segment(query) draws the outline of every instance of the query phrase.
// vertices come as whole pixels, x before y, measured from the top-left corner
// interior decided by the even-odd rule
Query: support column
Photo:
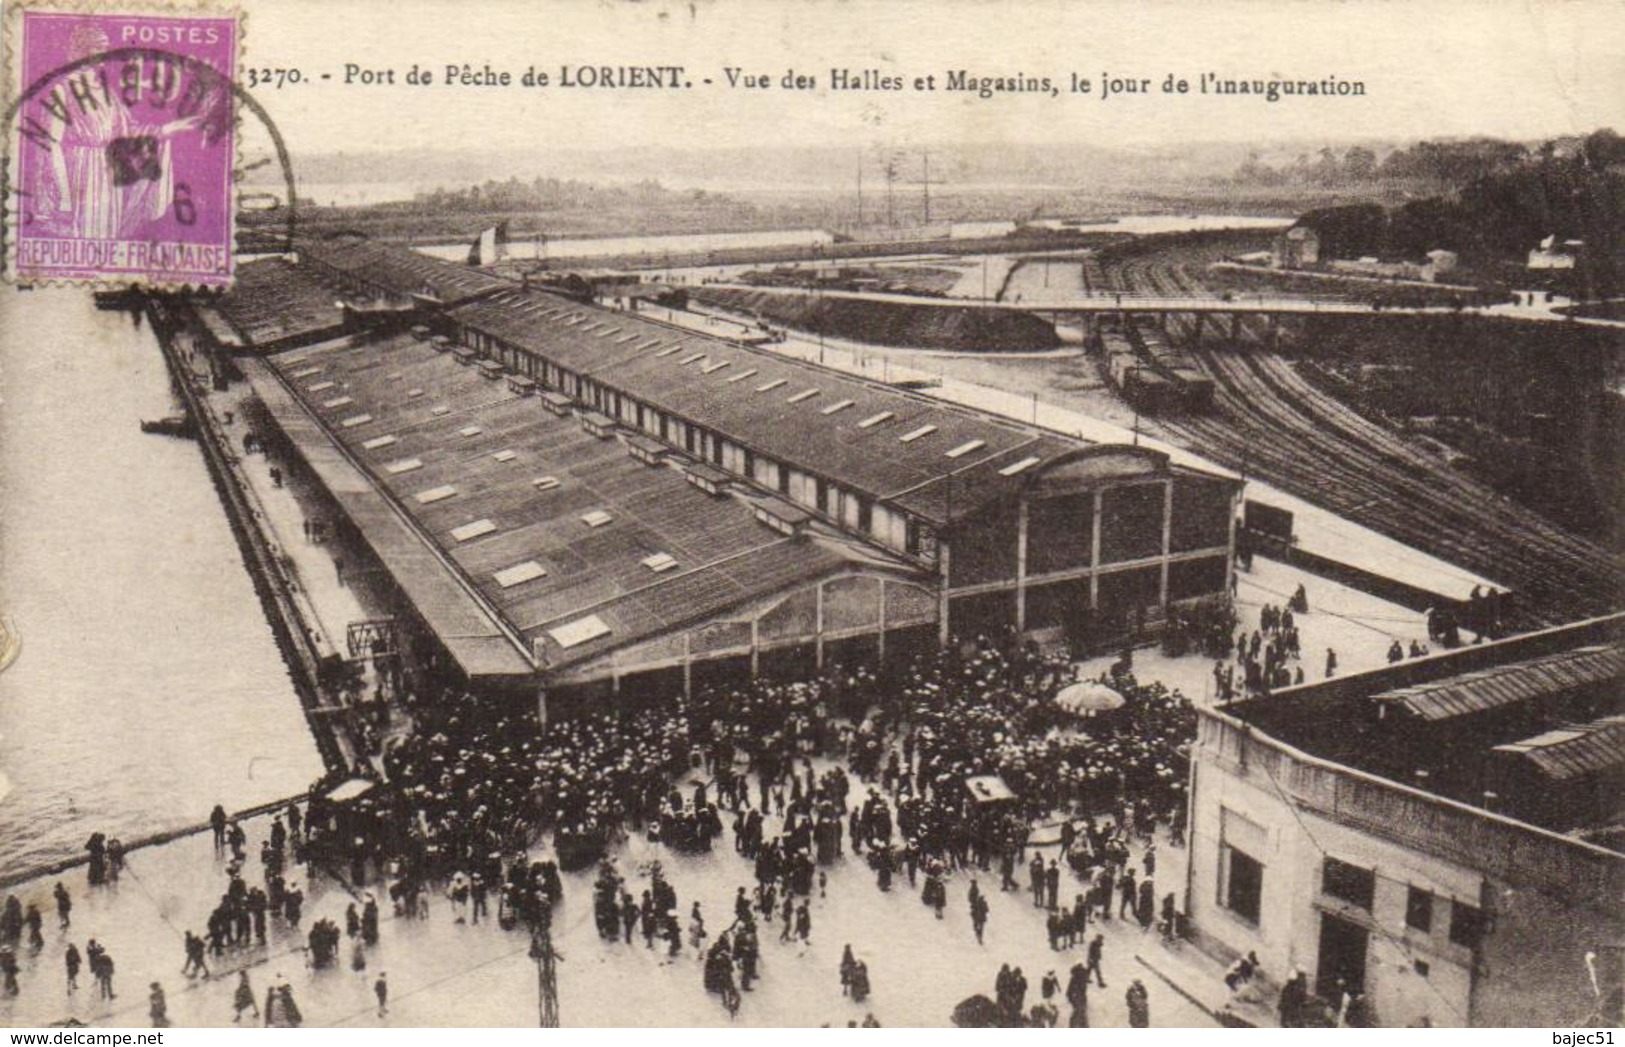
[[[1204,330],[1206,319],[1206,314],[1199,311],[1193,314],[1194,319],[1193,328],[1193,341],[1200,342]]]
[[[939,599],[939,646],[946,648],[950,638],[949,604],[949,588],[951,576],[950,563],[950,547],[938,534],[938,555],[940,566]]]
[[[751,676],[754,680],[759,674],[759,657],[760,653],[759,638],[759,619],[752,619],[751,624],[750,659]]]
[[[1170,478],[1164,482],[1164,498],[1161,549],[1159,603],[1166,610],[1169,600],[1169,557],[1171,553],[1171,526],[1173,510],[1174,481]]]
[[[1015,626],[1018,634],[1024,633],[1026,628],[1026,589],[1029,511],[1029,504],[1026,497],[1022,497],[1018,505],[1017,554],[1015,604]]]
[[[816,588],[815,619],[815,664],[818,670],[822,670],[824,665],[824,615],[823,611],[824,599],[824,582],[819,582]]]
[[[1101,533],[1103,517],[1103,490],[1097,489],[1093,494],[1093,516],[1091,541],[1090,608],[1094,610],[1099,608],[1099,571],[1101,564]]]
[[[683,645],[682,673],[683,679],[683,692],[685,700],[692,698],[692,633],[685,630]]]
[[[1273,351],[1278,350],[1281,319],[1280,314],[1270,313],[1266,315],[1269,348]]]
[[[540,685],[538,689],[537,707],[539,724],[544,727],[548,724],[548,712],[547,689],[545,685]]]
[[[1241,330],[1242,316],[1239,312],[1231,314],[1230,335],[1230,339],[1232,343],[1239,343]]]
[[[1236,552],[1238,524],[1238,515],[1241,508],[1239,504],[1244,497],[1244,487],[1238,487],[1230,502],[1230,513],[1226,562],[1226,571],[1225,584],[1227,591],[1230,584],[1231,579],[1235,577],[1237,556]]]
[[[885,664],[886,650],[886,598],[887,594],[886,581],[883,577],[879,582],[879,597],[877,643],[877,665],[882,668]]]

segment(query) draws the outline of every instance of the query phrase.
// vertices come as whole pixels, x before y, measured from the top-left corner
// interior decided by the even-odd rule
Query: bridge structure
[[[1452,304],[1427,306],[1380,304],[1338,296],[1297,296],[1246,294],[1156,295],[1108,292],[1027,299],[1000,299],[918,296],[901,293],[787,288],[723,282],[706,286],[747,292],[860,301],[929,308],[1027,313],[1055,320],[1084,321],[1086,328],[1105,317],[1149,316],[1165,326],[1171,316],[1193,316],[1198,336],[1210,321],[1237,340],[1245,318],[1264,317],[1272,341],[1282,318],[1323,316],[1369,318],[1468,315],[1490,316],[1535,321],[1573,321],[1570,317],[1547,309],[1506,304],[1484,305]]]

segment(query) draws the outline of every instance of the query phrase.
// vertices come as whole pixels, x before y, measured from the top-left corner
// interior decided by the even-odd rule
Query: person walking
[[[1100,988],[1106,987],[1101,966],[1103,955],[1104,937],[1102,933],[1097,932],[1090,941],[1087,949],[1085,975],[1093,973]]]
[[[184,976],[192,977],[200,973],[206,978],[210,976],[205,957],[205,940],[188,930],[184,934],[184,944],[185,962],[181,971]]]
[[[168,1027],[170,1023],[167,1014],[167,1003],[164,991],[159,982],[152,982],[150,986],[149,999],[149,1017],[153,1028],[161,1028]]]
[[[64,955],[64,962],[66,971],[67,991],[70,995],[77,990],[78,985],[77,978],[82,965],[82,957],[75,944],[71,942],[67,945]]]
[[[115,966],[112,958],[103,947],[93,941],[93,949],[87,949],[90,953],[90,961],[92,973],[97,982],[101,998],[107,1000],[117,999],[112,985]]]
[[[239,979],[234,992],[234,1014],[233,1023],[240,1023],[244,1012],[251,1010],[256,1019],[262,1017],[247,971],[239,971]]]
[[[12,950],[9,946],[0,946],[0,989],[6,996],[17,996],[20,991],[17,975],[19,971],[19,966]]]
[[[387,1003],[389,992],[389,988],[387,980],[387,972],[381,971],[373,986],[374,993],[378,1003],[377,1014],[381,1018],[387,1015]]]
[[[302,1015],[293,999],[291,985],[281,981],[279,973],[275,980],[281,984],[273,984],[268,990],[262,1014],[265,1027],[286,1028],[298,1028],[302,1023]]]
[[[810,909],[808,903],[803,901],[796,911],[796,936],[805,944],[810,944],[810,932],[811,928]]]
[[[226,844],[227,815],[222,805],[216,804],[211,813],[209,821],[212,831],[214,847],[217,855],[224,851]]]
[[[1120,899],[1119,909],[1117,914],[1119,919],[1132,917],[1137,896],[1135,875],[1131,866],[1125,866],[1117,881]]]
[[[1148,992],[1140,979],[1134,979],[1124,995],[1129,1011],[1130,1028],[1148,1028],[1150,1020]]]
[[[28,943],[30,948],[37,951],[45,945],[42,933],[42,917],[37,905],[31,902],[27,907],[24,923],[28,931]]]
[[[64,884],[59,879],[52,890],[59,919],[59,928],[64,930],[69,928],[71,921],[72,900]]]
[[[1069,1028],[1087,1028],[1089,1024],[1088,1017],[1088,999],[1089,977],[1088,970],[1082,962],[1073,964],[1064,994],[1071,1008]]]
[[[978,944],[982,944],[989,913],[989,904],[973,879],[969,893],[969,902],[970,914],[973,928]]]

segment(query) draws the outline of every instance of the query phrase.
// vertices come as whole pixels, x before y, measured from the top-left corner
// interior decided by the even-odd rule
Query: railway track
[[[1538,514],[1434,460],[1301,377],[1285,359],[1265,348],[1254,321],[1245,321],[1241,327],[1244,348],[1226,349],[1199,344],[1188,347],[1197,366],[1214,381],[1219,395],[1214,415],[1156,419],[1156,424],[1172,441],[1252,474],[1382,533],[1472,571],[1503,581],[1519,592],[1526,625],[1549,624],[1619,608],[1621,561],[1599,545],[1563,530]],[[1107,280],[1128,290],[1166,294],[1201,290],[1201,277],[1187,266],[1150,257],[1135,257],[1107,270]],[[1174,318],[1169,328],[1189,340],[1194,324]]]

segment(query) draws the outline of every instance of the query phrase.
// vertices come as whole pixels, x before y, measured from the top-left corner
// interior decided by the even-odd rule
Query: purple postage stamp
[[[158,14],[112,13],[23,7],[7,25],[16,77],[8,106],[10,271],[19,282],[57,280],[165,287],[228,286],[233,274],[235,133],[234,93],[240,26],[235,15],[180,12]]]

